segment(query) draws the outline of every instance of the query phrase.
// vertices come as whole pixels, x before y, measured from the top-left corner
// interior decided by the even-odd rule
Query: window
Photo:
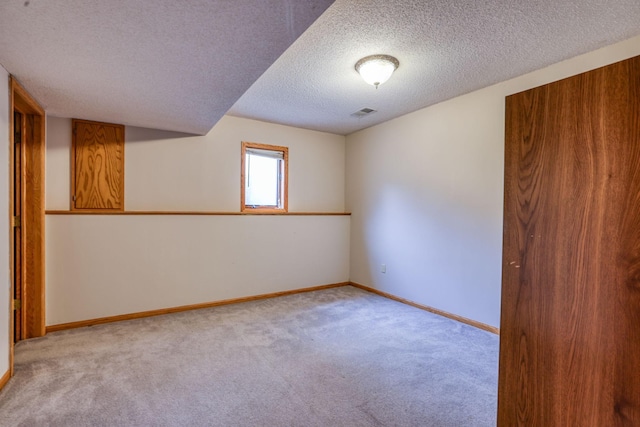
[[[287,212],[288,206],[287,196],[288,172],[288,148],[255,143],[243,142],[242,147],[241,169],[242,173],[241,186],[241,211],[269,212],[278,211]]]
[[[124,126],[112,124],[73,119],[72,124],[71,194],[71,210],[124,210]]]

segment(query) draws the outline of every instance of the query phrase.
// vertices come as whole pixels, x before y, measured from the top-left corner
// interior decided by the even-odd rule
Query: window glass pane
[[[268,157],[247,153],[246,157],[245,186],[245,205],[252,206],[278,206],[279,180],[280,164],[282,160],[276,158]]]

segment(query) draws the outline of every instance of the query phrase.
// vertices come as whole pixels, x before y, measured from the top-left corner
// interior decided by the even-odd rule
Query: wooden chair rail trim
[[[441,316],[446,317],[459,322],[499,335],[499,328],[489,325],[457,315],[431,307],[420,304],[414,302],[370,287],[353,282],[349,282],[351,286],[403,303]]]
[[[342,282],[333,284],[323,285],[292,290],[224,300],[181,306],[154,310],[99,318],[48,326],[46,328],[47,333],[83,327],[115,322],[155,316],[205,308],[241,303],[278,297],[333,288],[345,286],[349,286],[349,282]]]
[[[223,216],[252,215],[262,215],[305,216],[351,216],[350,212],[272,212],[258,211],[236,212],[195,211],[120,211],[98,210],[46,210],[45,215],[195,215]]]
[[[0,390],[2,390],[6,384],[7,384],[11,377],[11,371],[10,369],[5,372],[5,373],[0,379]]]

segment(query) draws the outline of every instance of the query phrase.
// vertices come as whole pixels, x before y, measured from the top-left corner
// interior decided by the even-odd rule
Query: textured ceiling
[[[0,0],[0,64],[18,79],[51,115],[81,118],[193,133],[206,133],[246,90],[332,2],[332,0],[152,0]]]
[[[375,0],[361,1],[337,0],[266,72],[233,106],[229,114],[341,134],[347,134],[456,96],[529,72],[560,61],[640,34],[640,0]],[[390,80],[377,89],[364,83],[354,69],[357,59],[372,54],[389,54],[399,58],[400,66]],[[364,108],[371,108],[378,111],[363,117],[350,115]]]
[[[640,0],[337,0],[330,8],[331,0],[64,0],[0,0],[0,64],[19,79],[50,114],[192,133],[206,133],[231,106],[228,114],[342,134],[346,134],[427,106],[619,41],[640,34]],[[380,53],[397,56],[401,65],[391,79],[376,90],[362,81],[353,66],[363,56]],[[378,111],[361,117],[351,115],[365,107]]]

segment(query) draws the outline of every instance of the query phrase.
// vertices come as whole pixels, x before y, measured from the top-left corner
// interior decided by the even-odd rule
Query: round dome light
[[[367,83],[377,87],[381,84],[387,81],[399,65],[399,61],[394,57],[387,55],[372,55],[360,59],[355,65],[356,70]]]

